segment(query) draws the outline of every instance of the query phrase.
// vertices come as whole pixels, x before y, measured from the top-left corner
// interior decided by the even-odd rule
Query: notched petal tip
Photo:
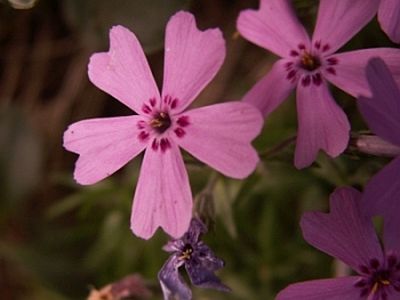
[[[322,251],[342,261],[348,265],[354,270],[359,271],[360,265],[367,264],[371,257],[382,258],[382,252],[381,246],[377,237],[371,220],[365,217],[360,210],[361,198],[361,193],[355,189],[351,188],[338,188],[330,197],[330,213],[314,212],[308,212],[303,215],[300,223],[304,239],[310,244]]]
[[[153,237],[156,232],[161,226],[158,225],[148,229],[139,228],[136,226],[132,224],[130,227],[131,230],[134,235],[142,239],[147,240],[151,239]]]
[[[91,185],[96,183],[100,181],[102,180],[92,179],[94,178],[89,178],[83,174],[82,173],[78,168],[75,168],[73,175],[74,180],[79,184],[82,185]]]
[[[226,55],[225,42],[219,29],[207,29],[203,31],[198,29],[194,16],[187,12],[181,11],[171,17],[167,25],[165,40],[165,60],[164,65],[163,96],[172,95],[179,99],[178,105],[173,111],[177,113],[183,111],[197,96],[201,91],[214,77],[221,66]]]
[[[133,33],[127,28],[122,25],[114,25],[110,28],[109,33],[109,35],[111,39],[114,34],[118,34],[120,32],[125,32],[123,33],[129,32],[131,34]]]
[[[75,153],[77,153],[73,151],[70,146],[71,140],[72,140],[74,135],[74,131],[72,127],[74,125],[72,124],[70,125],[69,125],[67,129],[64,131],[63,136],[63,147],[67,150]]]
[[[223,37],[222,31],[217,27],[213,28],[209,28],[204,30],[199,29],[196,23],[196,20],[193,14],[187,11],[186,11],[180,10],[182,11],[179,11],[173,15],[171,17],[169,21],[170,22],[176,19],[178,19],[177,21],[184,23],[188,23],[185,25],[190,26],[194,26],[198,31],[202,32],[206,32],[214,34],[217,37],[222,39]]]

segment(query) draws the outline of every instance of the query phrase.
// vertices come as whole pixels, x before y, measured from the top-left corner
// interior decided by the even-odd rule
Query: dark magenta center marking
[[[363,299],[384,300],[388,299],[389,294],[400,292],[400,263],[397,256],[393,255],[387,255],[385,263],[381,264],[378,259],[374,258],[369,261],[369,265],[360,266],[360,270],[362,274],[362,278],[355,285],[355,287],[360,288],[360,297]]]

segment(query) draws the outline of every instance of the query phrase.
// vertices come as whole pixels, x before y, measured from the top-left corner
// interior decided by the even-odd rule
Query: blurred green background
[[[235,27],[236,18],[242,9],[258,7],[258,0],[38,0],[1,0],[0,5],[0,278],[0,299],[15,299],[46,300],[87,299],[91,288],[100,288],[133,273],[140,274],[152,295],[151,299],[161,299],[156,274],[169,255],[160,249],[167,239],[161,231],[148,242],[132,236],[129,226],[130,209],[141,158],[137,158],[110,178],[92,186],[78,186],[71,177],[77,156],[62,149],[62,133],[70,123],[92,117],[128,115],[130,110],[93,86],[87,79],[87,65],[90,54],[108,50],[108,29],[115,24],[122,24],[134,31],[142,42],[156,79],[160,83],[162,79],[164,27],[169,17],[182,8],[195,14],[199,28],[220,27],[227,42],[227,56],[223,67],[214,80],[195,101],[194,106],[239,99],[252,85],[268,71],[276,57],[246,41],[237,34]],[[388,159],[366,156],[351,149],[334,161],[322,153],[312,167],[298,172],[293,166],[293,137],[296,133],[295,103],[291,97],[267,121],[263,133],[255,142],[263,160],[254,174],[244,181],[231,180],[215,174],[212,170],[186,157],[193,192],[202,211],[210,216],[210,230],[204,239],[227,264],[218,274],[233,290],[232,295],[194,288],[194,299],[273,299],[275,294],[289,283],[308,279],[334,276],[344,271],[341,266],[303,241],[298,224],[303,210],[327,210],[328,195],[338,186],[351,185],[360,188]],[[343,48],[348,49],[381,46],[393,46],[383,34],[375,20]],[[348,115],[355,132],[366,129],[352,98],[332,88],[336,98]],[[310,31],[314,25],[318,0],[294,0],[294,4],[301,19]]]

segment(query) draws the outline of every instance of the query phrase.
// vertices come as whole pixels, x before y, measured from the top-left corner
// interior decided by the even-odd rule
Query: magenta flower
[[[380,24],[382,29],[389,37],[393,42],[400,43],[400,0],[380,0],[380,4],[378,12],[378,20]]]
[[[371,98],[365,97],[359,97],[358,102],[359,109],[371,130],[378,136],[395,145],[400,146],[400,90],[393,78],[389,70],[382,60],[378,59],[372,59],[369,63],[366,70],[368,81],[371,87],[372,93]],[[369,216],[378,215],[384,216],[385,223],[387,228],[393,228],[386,223],[394,219],[399,218],[400,202],[400,155],[387,165],[372,178],[366,187],[364,195],[363,206],[364,213]],[[394,234],[387,229],[385,232],[391,235]],[[394,228],[396,235],[399,231],[399,228]]]
[[[304,214],[301,221],[301,225],[304,238],[311,244],[320,250],[341,260],[348,265],[358,274],[353,276],[309,281],[290,285],[278,294],[276,300],[322,300],[395,300],[400,299],[400,246],[398,233],[391,230],[384,237],[384,245],[382,249],[374,229],[372,221],[361,213],[361,193],[352,188],[339,188],[330,197],[330,213],[310,212]],[[400,218],[392,220],[392,228],[400,229]],[[400,214],[399,209],[395,213]]]
[[[367,62],[371,57],[382,57],[387,63],[391,69],[396,70],[396,76],[400,74],[400,50],[388,48],[366,49],[338,54],[334,53],[372,19],[376,12],[379,4],[379,0],[321,0],[315,29],[311,40],[304,28],[297,19],[288,0],[260,0],[260,10],[248,10],[241,12],[237,22],[238,29],[243,36],[254,43],[273,52],[282,58],[274,64],[271,71],[263,78],[244,96],[243,100],[258,107],[266,116],[285,100],[293,89],[297,87],[298,132],[294,163],[297,168],[303,168],[309,166],[315,159],[320,149],[324,150],[330,157],[335,157],[342,153],[348,144],[350,127],[347,117],[341,109],[335,102],[328,88],[328,81],[345,91],[354,96],[368,92],[368,85],[365,78],[364,69]]]
[[[221,32],[217,29],[199,31],[191,14],[184,12],[178,12],[169,21],[166,29],[165,46],[165,62],[163,87],[161,95],[154,80],[142,49],[135,35],[122,26],[114,26],[110,32],[110,50],[105,53],[96,53],[91,57],[89,65],[89,78],[99,88],[116,98],[137,113],[131,116],[85,120],[71,125],[64,134],[64,148],[80,155],[76,163],[74,179],[81,184],[93,184],[111,175],[145,149],[145,153],[134,198],[131,220],[131,228],[137,236],[149,239],[160,225],[172,237],[180,237],[188,228],[192,213],[192,197],[188,177],[179,148],[181,147],[200,160],[226,175],[236,178],[243,178],[249,175],[255,168],[259,159],[257,154],[250,143],[259,132],[262,125],[262,119],[258,111],[250,105],[238,102],[218,104],[198,109],[186,110],[197,95],[212,79],[222,64],[225,54],[225,46]]]
[[[220,258],[216,257],[212,250],[199,238],[208,231],[206,227],[198,218],[193,218],[187,232],[179,239],[173,240],[167,243],[163,249],[168,252],[172,253],[171,257],[169,258],[159,272],[158,277],[161,285],[165,300],[169,300],[173,296],[180,300],[188,300],[192,299],[192,292],[179,273],[179,269],[185,267],[188,277],[195,286],[206,288],[210,288],[226,292],[230,292],[230,288],[223,284],[214,272],[223,267],[224,263]]]

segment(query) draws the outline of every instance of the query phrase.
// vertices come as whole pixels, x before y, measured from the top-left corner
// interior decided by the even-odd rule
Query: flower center
[[[320,59],[316,56],[314,56],[307,52],[304,52],[301,57],[300,62],[300,67],[308,71],[313,71],[319,68],[321,65]]]
[[[157,133],[161,134],[165,132],[171,125],[171,119],[168,113],[164,112],[160,112],[155,114],[153,119],[149,123],[152,128],[154,128]]]
[[[179,260],[188,260],[190,259],[193,252],[193,249],[191,245],[190,244],[186,244],[183,249],[180,256],[179,255]]]
[[[382,265],[377,258],[371,259],[368,266],[361,266],[362,278],[354,285],[361,289],[360,297],[367,299],[375,299],[384,300],[388,299],[388,295],[394,292],[400,292],[400,263],[398,257],[391,254],[386,257],[386,262]]]

